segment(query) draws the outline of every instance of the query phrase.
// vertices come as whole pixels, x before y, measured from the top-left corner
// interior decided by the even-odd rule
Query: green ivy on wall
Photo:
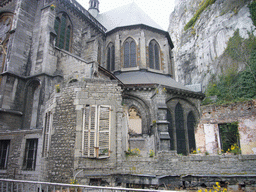
[[[239,34],[239,30],[234,32],[234,36],[229,39],[228,45],[226,49],[224,54],[232,58],[233,62],[240,62],[244,64],[246,68],[242,71],[239,71],[237,66],[235,64],[231,67],[224,73],[218,77],[218,80],[214,79],[209,83],[206,92],[206,98],[203,102],[204,105],[214,103],[210,98],[212,96],[217,96],[216,104],[230,103],[238,101],[242,101],[251,99],[256,97],[256,37],[252,33],[248,33],[249,37],[248,39],[243,39]]]

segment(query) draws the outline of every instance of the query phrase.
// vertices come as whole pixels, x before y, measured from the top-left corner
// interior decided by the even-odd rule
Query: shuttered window
[[[102,105],[87,105],[83,110],[83,138],[82,147],[83,155],[87,157],[94,158],[101,158],[108,157],[110,154],[110,124],[111,110],[110,106]]]
[[[42,154],[43,157],[48,157],[48,154],[49,152],[51,139],[52,127],[53,116],[51,112],[49,112],[45,114],[45,118],[44,133],[43,147]]]

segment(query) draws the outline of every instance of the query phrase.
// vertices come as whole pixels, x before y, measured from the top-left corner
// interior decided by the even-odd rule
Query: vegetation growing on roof
[[[196,12],[189,22],[185,25],[184,29],[185,31],[191,27],[194,26],[201,13],[210,5],[214,3],[215,3],[216,0],[203,0],[199,5],[200,7]]]

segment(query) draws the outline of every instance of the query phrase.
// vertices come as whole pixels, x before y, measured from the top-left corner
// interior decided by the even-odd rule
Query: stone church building
[[[76,0],[1,0],[0,5],[0,120],[0,177],[16,179],[23,179],[56,182],[69,182],[72,177],[82,184],[89,184],[118,186],[143,185],[162,185],[178,186],[188,178],[180,175],[190,175],[199,176],[206,173],[214,175],[228,173],[255,173],[255,156],[250,156],[187,156],[193,151],[206,148],[205,136],[200,131],[200,123],[201,111],[200,104],[205,95],[192,90],[175,81],[174,66],[172,55],[173,44],[169,33],[165,31],[134,3],[100,14],[100,0],[89,0],[89,10],[84,9]],[[236,162],[236,168],[227,166],[229,161]],[[213,154],[218,152],[213,150]]]

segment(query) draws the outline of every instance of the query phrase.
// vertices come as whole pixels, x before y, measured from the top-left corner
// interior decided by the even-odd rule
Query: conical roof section
[[[136,25],[143,24],[163,31],[162,27],[161,27],[153,20],[134,2],[129,4],[128,4],[112,10],[98,15],[97,19],[103,26],[107,28],[107,31],[110,31],[118,27],[122,27]]]

